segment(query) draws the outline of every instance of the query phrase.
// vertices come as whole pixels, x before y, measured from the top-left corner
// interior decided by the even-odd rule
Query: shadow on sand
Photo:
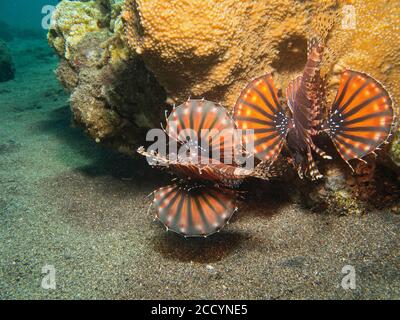
[[[74,127],[71,123],[71,114],[69,106],[63,106],[49,112],[49,119],[37,122],[31,128],[31,132],[37,134],[44,132],[53,134],[60,142],[60,148],[57,152],[57,159],[73,169],[89,177],[107,176],[111,176],[118,179],[132,179],[132,181],[144,180],[146,181],[159,180],[164,174],[149,167],[144,158],[134,158],[117,152],[97,144],[87,136],[81,128]],[[76,161],[70,159],[78,154],[81,159],[86,160],[89,164],[73,166]]]
[[[162,228],[152,240],[155,250],[168,259],[184,262],[195,262],[208,263],[220,261],[239,250],[243,243],[251,249],[252,235],[243,231],[222,229],[222,231],[206,238],[186,238],[172,232],[163,232]],[[239,191],[239,198],[242,198],[238,202],[239,212],[233,215],[229,223],[243,222],[252,217],[259,216],[268,219],[280,212],[281,208],[288,204],[288,198],[284,191],[285,186],[278,183],[273,183],[269,185],[261,181],[252,181],[244,185],[245,191]],[[259,238],[254,240],[259,244]]]
[[[157,234],[152,240],[153,245],[155,250],[161,254],[164,258],[184,262],[191,262],[210,263],[220,261],[228,256],[240,247],[243,241],[247,239],[247,235],[237,232],[222,231],[206,238],[185,238],[172,232],[165,232]]]

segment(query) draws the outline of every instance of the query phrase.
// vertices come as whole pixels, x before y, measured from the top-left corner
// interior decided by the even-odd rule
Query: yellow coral
[[[127,39],[131,48],[141,55],[146,63],[174,100],[180,101],[190,96],[200,97],[205,96],[209,99],[220,100],[229,106],[233,104],[241,88],[252,78],[275,68],[282,74],[300,72],[306,58],[306,45],[309,32],[308,28],[309,14],[318,6],[323,11],[328,11],[336,5],[336,1],[316,1],[306,2],[290,0],[277,1],[244,1],[228,0],[216,1],[210,0],[202,1],[186,0],[158,1],[126,0],[125,12],[123,16],[126,22]],[[281,62],[282,56],[288,58],[287,64]]]
[[[232,107],[241,89],[254,77],[275,69],[278,87],[284,88],[289,80],[302,70],[306,57],[306,40],[316,31],[328,31],[329,58],[327,71],[336,63],[336,72],[345,66],[368,72],[388,86],[395,97],[399,97],[400,89],[396,84],[399,79],[399,42],[400,8],[395,1],[358,0],[354,1],[304,1],[288,0],[280,1],[264,0],[260,1],[214,0],[173,0],[169,1],[149,0],[125,0],[125,11],[123,15],[128,43],[131,49],[142,56],[146,64],[153,72],[172,98],[177,101],[182,101],[189,96],[200,97],[221,101],[228,107]],[[353,4],[356,16],[356,30],[343,29],[342,20],[347,18],[342,10],[345,4]],[[320,22],[325,23],[332,17],[336,17],[331,30],[317,30]]]
[[[398,84],[400,79],[400,52],[398,49],[400,45],[400,7],[397,1],[358,0],[351,3],[354,7],[355,13],[355,28],[346,30],[341,28],[341,24],[332,32],[331,36],[330,47],[335,51],[338,58],[338,65],[340,66],[362,71],[368,73],[384,84],[393,97],[398,101],[400,100],[400,88]],[[398,106],[395,104],[397,111]],[[336,71],[340,71],[339,67]]]
[[[94,1],[83,2],[69,1],[63,0],[57,7],[53,16],[48,36],[49,41],[56,50],[60,56],[64,56],[68,60],[71,56],[74,49],[77,45],[89,32],[100,31],[102,30],[99,20],[102,18],[102,14],[98,7],[97,3]]]

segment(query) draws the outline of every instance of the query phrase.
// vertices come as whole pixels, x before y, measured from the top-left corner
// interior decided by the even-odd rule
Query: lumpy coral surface
[[[124,15],[128,45],[141,56],[174,101],[181,101],[189,96],[202,97],[221,101],[229,107],[233,105],[240,91],[250,79],[275,69],[284,74],[300,72],[306,58],[307,39],[310,33],[308,26],[310,15],[318,7],[321,12],[333,10],[336,1],[328,1],[321,5],[316,2],[286,1],[236,1],[232,0],[214,1],[140,1],[127,0]]]
[[[138,127],[149,128],[161,120],[165,107],[174,103],[178,104],[190,97],[219,101],[230,110],[233,106],[242,88],[253,78],[268,72],[274,72],[275,82],[282,96],[289,81],[302,72],[307,56],[307,41],[314,36],[322,37],[326,43],[323,70],[329,81],[328,102],[332,101],[336,92],[339,73],[345,68],[366,72],[382,83],[392,95],[396,112],[400,94],[400,57],[399,44],[400,7],[396,1],[335,1],[261,0],[255,1],[217,0],[176,0],[74,1],[64,0],[58,5],[49,35],[50,44],[56,49],[63,61],[59,70],[59,78],[72,91],[77,90],[86,96],[88,90],[81,90],[80,84],[94,83],[89,77],[97,78],[98,87],[96,99],[75,100],[75,113],[91,135],[105,141],[110,136],[122,146],[134,143]],[[99,117],[93,113],[103,113],[113,114],[112,120]],[[86,68],[102,69],[101,76],[93,69],[91,74]],[[393,148],[391,155],[397,154]]]

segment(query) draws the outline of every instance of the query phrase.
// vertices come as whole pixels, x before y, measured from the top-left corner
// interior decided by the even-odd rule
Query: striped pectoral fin
[[[270,74],[252,80],[241,93],[234,107],[234,119],[238,128],[243,130],[244,139],[243,144],[248,145],[254,142],[254,149],[248,152],[253,153],[257,158],[263,161],[275,161],[280,152],[289,127],[289,120],[285,114],[285,111],[278,100],[277,92]]]
[[[366,74],[349,70],[342,73],[339,89],[328,118],[327,125],[329,134],[342,158],[346,161],[353,159],[359,159],[372,152],[388,139],[391,131],[394,119],[394,113],[392,103],[390,96],[384,87],[376,80]]]
[[[158,189],[155,193],[154,201],[157,211],[157,217],[167,228],[167,229],[188,237],[203,236],[207,236],[220,230],[230,219],[236,209],[235,204],[236,196],[234,192],[229,190],[219,189],[214,187],[196,186],[190,187],[177,184]]]
[[[234,123],[224,107],[211,101],[195,99],[190,99],[183,104],[177,107],[172,111],[167,120],[167,126],[166,130],[169,136],[184,144],[189,143],[207,147],[211,153],[219,154],[221,158],[217,160],[224,159],[224,155],[232,157],[239,148]]]

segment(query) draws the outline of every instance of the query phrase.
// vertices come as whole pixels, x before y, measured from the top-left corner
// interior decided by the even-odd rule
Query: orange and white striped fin
[[[154,201],[157,212],[157,218],[165,225],[167,229],[187,237],[201,236],[205,237],[219,231],[229,220],[236,210],[235,201],[236,203],[236,195],[233,191],[214,187],[198,186],[192,186],[176,184],[155,190]]]
[[[166,131],[170,137],[183,144],[190,143],[199,147],[204,143],[208,148],[210,153],[215,154],[219,153],[221,157],[219,160],[223,161],[225,155],[233,156],[240,148],[240,141],[237,141],[234,122],[228,114],[225,108],[220,105],[213,102],[202,99],[190,99],[174,109],[168,117]]]
[[[244,140],[245,145],[251,138],[254,142],[254,155],[259,159],[263,161],[275,161],[279,154],[283,145],[289,126],[289,121],[282,106],[281,106],[271,74],[267,74],[251,81],[241,93],[234,107],[234,118],[237,128],[243,130]],[[252,133],[246,134],[246,130],[252,130]]]
[[[394,113],[392,100],[389,94],[381,84],[370,76],[364,73],[350,70],[347,70],[342,73],[339,87],[337,94],[330,111],[326,126],[327,126],[328,133],[342,158],[346,161],[353,159],[360,159],[372,152],[388,139],[391,132],[394,119]]]

